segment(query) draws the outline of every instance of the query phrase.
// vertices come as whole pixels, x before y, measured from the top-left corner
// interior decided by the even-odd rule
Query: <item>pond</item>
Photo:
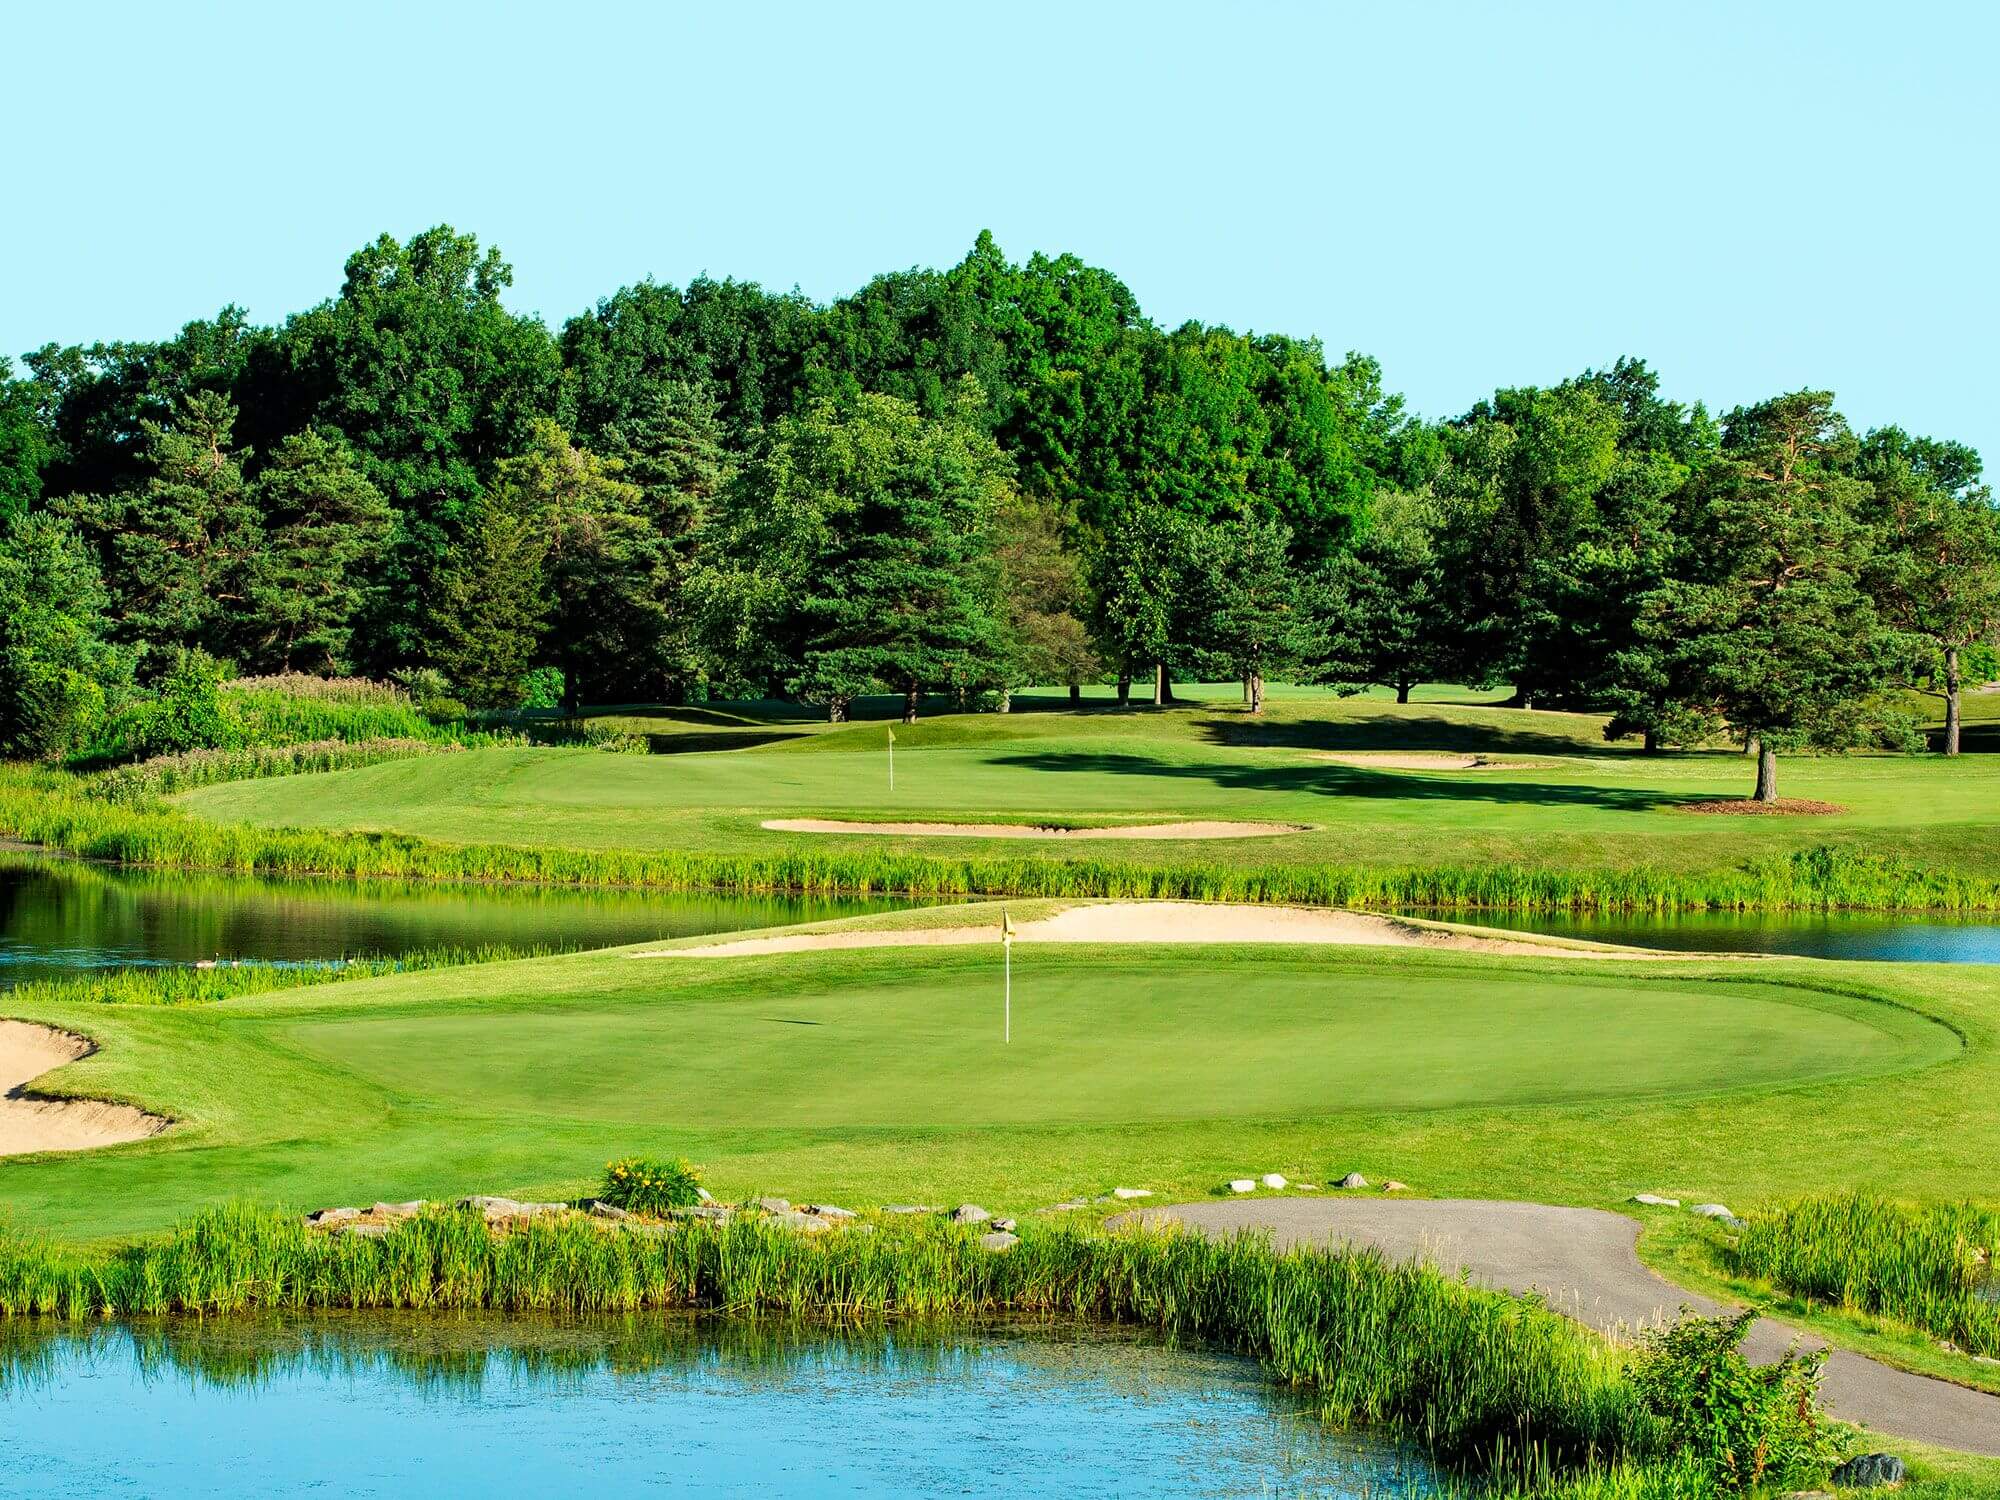
[[[1685,913],[1556,913],[1480,913],[1463,918],[1480,925],[1609,943],[1681,951],[1752,952],[1823,959],[1963,963],[2000,963],[2000,922],[1989,914],[1966,918],[1943,914],[1689,912]]]
[[[392,956],[424,948],[488,944],[589,948],[816,920],[896,907],[903,902],[782,896],[756,897],[433,882],[282,879],[126,868],[23,852],[0,851],[0,986],[74,969],[235,959],[308,962],[360,956]]]
[[[397,1316],[228,1319],[50,1333],[0,1326],[0,1475],[20,1492],[48,1496],[231,1496],[330,1490],[349,1496],[425,1493],[692,1493],[1414,1496],[1436,1494],[1436,1478],[1419,1459],[1381,1440],[1333,1431],[1246,1360],[1165,1346],[1144,1336],[1072,1325],[1002,1324],[947,1332],[919,1327],[835,1332],[792,1324],[668,1315],[569,1322],[410,1314]]]
[[[26,852],[0,850],[0,985],[79,968],[241,959],[305,962],[484,944],[588,948],[818,920],[910,905],[896,899],[684,894],[445,882],[268,878],[125,868]],[[1989,916],[1849,914],[1424,913],[1496,927],[1681,951],[1742,951],[1837,959],[2000,963],[2000,922]]]

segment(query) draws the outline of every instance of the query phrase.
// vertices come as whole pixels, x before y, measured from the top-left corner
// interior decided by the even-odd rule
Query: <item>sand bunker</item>
[[[1492,769],[1529,769],[1534,763],[1527,762],[1502,763],[1482,755],[1460,753],[1336,752],[1311,752],[1311,759],[1358,768],[1416,771],[1458,771]]]
[[[0,1091],[0,1157],[36,1152],[85,1149],[144,1139],[166,1129],[170,1121],[131,1106],[104,1101],[38,1098],[26,1094],[26,1085],[43,1074],[90,1054],[96,1047],[88,1039],[48,1027],[15,1020],[0,1020]]]
[[[1037,943],[1254,944],[1383,945],[1495,954],[1593,958],[1670,958],[1674,955],[1646,950],[1477,935],[1366,913],[1327,909],[1176,902],[1117,902],[1072,906],[1045,918],[1018,923],[1018,941]],[[973,925],[946,928],[850,930],[775,935],[643,953],[638,957],[699,957],[748,956],[831,949],[967,945],[997,942],[1000,913],[988,906]]]
[[[1194,840],[1273,836],[1308,831],[1303,825],[1261,822],[1217,821],[1187,821],[1159,824],[1083,828],[1025,824],[987,824],[931,822],[879,822],[814,819],[770,819],[760,825],[767,830],[785,832],[1063,840]]]

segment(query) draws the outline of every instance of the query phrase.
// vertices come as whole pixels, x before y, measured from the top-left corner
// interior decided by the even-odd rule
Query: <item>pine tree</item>
[[[312,431],[283,440],[254,486],[265,535],[263,549],[248,563],[240,621],[240,661],[248,668],[334,672],[347,669],[352,627],[385,550],[393,521],[392,512],[345,445]]]
[[[489,709],[513,708],[523,700],[523,680],[537,658],[544,607],[544,535],[533,517],[509,508],[490,495],[477,504],[435,587],[427,623],[432,660],[471,707]]]
[[[72,496],[58,507],[98,542],[118,638],[154,652],[195,645],[219,654],[227,652],[235,612],[242,608],[248,566],[265,542],[258,509],[242,470],[247,455],[230,447],[236,409],[213,391],[198,391],[184,398],[173,423],[144,422],[149,477],[136,490],[105,496]]]

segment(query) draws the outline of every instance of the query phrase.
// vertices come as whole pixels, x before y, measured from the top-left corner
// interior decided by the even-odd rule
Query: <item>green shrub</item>
[[[1848,1309],[1891,1318],[1978,1355],[2000,1356],[2000,1300],[1995,1299],[1994,1267],[2000,1256],[2000,1214],[1969,1203],[1910,1206],[1856,1194],[1807,1198],[1775,1210],[1753,1214],[1726,1257],[1733,1269],[1804,1297]]]
[[[1841,1444],[1818,1409],[1818,1386],[1825,1355],[1792,1352],[1773,1365],[1752,1366],[1739,1349],[1757,1315],[1747,1312],[1718,1318],[1687,1317],[1644,1338],[1630,1375],[1647,1408],[1664,1423],[1670,1447],[1708,1468],[1718,1490],[1745,1492],[1768,1483],[1815,1484],[1841,1456]]]
[[[159,679],[153,699],[143,707],[137,722],[138,750],[147,755],[168,754],[206,748],[220,748],[240,743],[237,730],[223,706],[220,687],[225,670],[220,662],[199,649],[180,649],[166,673]]]
[[[363,741],[327,740],[304,744],[197,750],[153,757],[101,773],[88,784],[92,793],[113,802],[134,803],[153,796],[166,796],[201,786],[243,780],[345,769],[422,755],[454,752],[464,748],[456,743],[389,738]]]
[[[682,1158],[668,1163],[630,1156],[607,1164],[598,1196],[604,1203],[637,1214],[664,1216],[670,1209],[690,1207],[702,1201],[698,1169]]]
[[[529,709],[553,709],[562,705],[565,688],[565,678],[561,670],[550,665],[530,670],[521,681],[521,707]]]

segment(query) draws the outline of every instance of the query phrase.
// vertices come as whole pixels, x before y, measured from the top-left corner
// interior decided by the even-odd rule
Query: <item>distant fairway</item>
[[[508,748],[388,763],[344,772],[209,786],[176,799],[190,812],[226,822],[398,832],[454,843],[748,854],[871,847],[948,856],[1150,864],[1466,866],[1517,863],[1571,870],[1650,868],[1706,872],[1823,844],[2000,876],[2000,756],[1785,758],[1780,791],[1846,808],[1836,816],[1725,818],[1681,811],[1682,803],[1746,795],[1752,767],[1726,751],[1648,757],[1602,740],[1600,717],[1450,702],[1408,704],[1304,694],[1275,698],[1260,719],[1225,697],[1164,710],[1044,705],[1035,711],[939,716],[898,730],[896,787],[889,788],[884,724],[827,726],[715,707],[606,715],[604,722],[652,733],[658,746],[703,748],[649,756]],[[765,820],[796,818],[1070,824],[1235,820],[1304,825],[1307,831],[1253,840],[1050,840],[807,833],[765,829]],[[1478,754],[1497,761],[1472,771],[1333,762],[1328,755],[1378,751]]]
[[[686,988],[668,974],[621,984],[625,1004],[412,1016],[368,1014],[277,1029],[305,1052],[400,1094],[487,1113],[720,1126],[933,1127],[1214,1119],[1647,1097],[1895,1070],[1951,1056],[1958,1045],[1944,1030],[1896,1009],[1830,1000],[1783,984],[1689,984],[1531,975],[1400,972],[1278,951],[1103,954],[1039,948],[1019,962],[1014,1042],[1001,1047],[997,963],[993,952],[925,953],[914,974],[908,953],[862,952],[705,962],[703,981]]]

